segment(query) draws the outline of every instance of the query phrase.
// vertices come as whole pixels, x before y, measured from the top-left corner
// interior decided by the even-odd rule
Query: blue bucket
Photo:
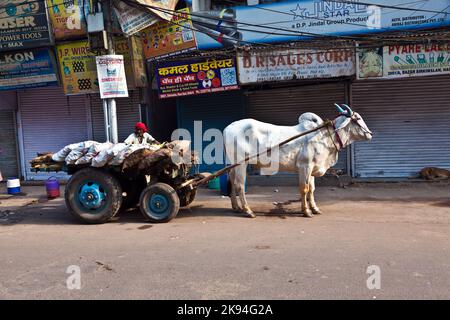
[[[20,181],[18,178],[12,177],[14,178],[8,178],[7,183],[7,193],[13,195],[18,194],[21,192]]]
[[[220,191],[222,195],[226,196],[230,196],[231,192],[231,184],[230,182],[228,173],[226,173],[220,176]],[[247,192],[247,182],[245,179],[245,190],[243,191]]]

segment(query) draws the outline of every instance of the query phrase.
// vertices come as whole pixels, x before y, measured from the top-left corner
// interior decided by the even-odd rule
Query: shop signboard
[[[100,93],[101,99],[112,98],[128,97],[128,92],[125,73],[124,59],[122,55],[105,55],[96,57],[97,72],[99,83]]]
[[[76,41],[57,45],[56,47],[58,58],[61,77],[65,94],[68,95],[83,94],[99,92],[99,90],[95,58],[95,54],[90,51],[89,44],[87,41]]]
[[[339,1],[331,1],[309,0],[297,1],[288,0],[280,2],[251,6],[238,6],[215,11],[197,12],[192,17],[197,43],[199,49],[213,49],[228,46],[260,43],[291,42],[301,40],[307,40],[318,35],[332,35],[339,36],[377,33],[403,30],[412,30],[442,27],[450,25],[450,0],[420,0],[416,1],[404,0]],[[393,6],[401,9],[394,9]]]
[[[49,30],[45,0],[0,0],[0,51],[4,51],[33,48],[38,47],[47,46],[51,44],[51,35]]]
[[[90,12],[91,9],[89,0],[72,0],[68,1],[52,0],[47,0],[48,10],[54,36],[56,40],[62,40],[85,37],[87,33],[87,29],[85,15]]]
[[[136,0],[137,3],[141,4],[143,8],[152,13],[160,17],[161,19],[169,21],[171,20],[173,16],[173,12],[175,9],[178,2],[178,0]]]
[[[44,48],[34,49],[0,53],[0,91],[13,90],[54,85],[58,85],[57,71],[52,54],[48,49]]]
[[[355,49],[314,50],[296,49],[290,49],[263,51],[243,51],[238,54],[238,65],[239,83],[244,84],[301,79],[324,78],[347,76],[355,75]]]
[[[189,9],[186,8],[178,11],[171,22],[163,21],[157,23],[143,30],[141,34],[145,59],[154,60],[188,52],[197,49],[196,41],[191,20],[190,21]]]
[[[184,96],[225,91],[239,89],[237,78],[235,63],[235,59],[225,59],[201,61],[168,62],[160,64],[156,69],[156,73],[160,98],[167,98]]]
[[[135,7],[130,6],[125,3],[121,1],[116,1],[114,4],[114,10],[117,17],[123,33],[129,36],[134,34],[152,25],[160,20],[157,16],[146,11],[140,10]]]
[[[386,79],[433,75],[446,74],[450,73],[450,43],[423,43],[425,44],[396,45],[365,49],[358,49],[357,70],[357,79],[383,78],[388,78]]]

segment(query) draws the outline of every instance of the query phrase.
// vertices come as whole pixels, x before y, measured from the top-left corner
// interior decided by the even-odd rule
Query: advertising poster
[[[102,99],[109,98],[113,98],[128,97],[128,92],[126,80],[124,63],[124,59],[122,55],[105,55],[103,56],[97,56],[96,58],[97,72],[99,81],[100,95]]]
[[[358,79],[380,78],[396,78],[445,74],[450,73],[450,43],[444,44],[438,44],[429,43],[425,44],[398,45],[367,49],[358,49],[357,76]]]
[[[61,44],[56,46],[61,77],[65,94],[68,95],[94,93],[99,91],[95,58],[94,54],[90,52],[89,43],[86,41],[77,41],[69,43]]]
[[[355,49],[326,50],[283,49],[285,50],[260,51],[240,52],[238,55],[238,68],[239,80],[241,84],[245,84],[272,81],[278,81],[299,79],[326,78],[345,76],[350,76],[355,74]]]
[[[288,42],[309,39],[308,33],[316,35],[351,35],[403,30],[425,29],[435,27],[441,27],[450,25],[450,15],[445,13],[449,11],[450,0],[420,0],[416,1],[404,0],[339,1],[324,1],[314,0],[292,1],[287,0],[280,2],[251,6],[239,6],[228,8],[224,10],[198,12],[192,17],[194,28],[199,30],[195,32],[197,43],[199,49],[213,49],[225,46],[242,45],[256,43]],[[389,6],[405,7],[409,10],[395,10]],[[282,29],[277,30],[265,28],[261,25]],[[386,7],[376,5],[386,5]]]
[[[159,98],[167,98],[191,95],[225,91],[239,89],[235,65],[235,60],[230,58],[221,60],[211,60],[199,62],[190,62],[164,63],[158,66],[156,71],[159,91]]]
[[[134,34],[152,25],[160,20],[157,16],[146,11],[140,10],[134,7],[130,6],[125,3],[121,1],[116,1],[114,4],[114,11],[117,17],[119,23],[121,27],[122,32],[129,36]]]
[[[0,51],[34,48],[51,44],[51,36],[49,30],[45,4],[45,0],[0,0]]]
[[[13,90],[27,88],[49,86],[58,84],[57,71],[55,67],[54,60],[48,49],[31,49],[22,51],[0,53],[0,90]]]
[[[145,58],[150,60],[159,59],[174,55],[188,52],[197,49],[196,41],[189,13],[189,9],[178,10],[179,15],[174,15],[172,22],[161,21],[144,30],[141,34]]]
[[[56,40],[61,40],[77,38],[86,36],[87,31],[85,15],[90,12],[90,0],[73,0],[69,1],[53,0],[47,0],[48,10],[54,36]]]

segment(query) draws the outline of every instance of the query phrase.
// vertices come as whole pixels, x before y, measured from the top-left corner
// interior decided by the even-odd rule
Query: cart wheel
[[[176,217],[180,206],[180,200],[175,190],[170,185],[163,183],[156,183],[149,186],[142,192],[140,199],[140,210],[143,215],[152,222],[159,223],[167,222]]]
[[[94,224],[108,222],[119,210],[122,203],[122,189],[120,184],[116,178],[107,172],[92,168],[86,168],[78,171],[71,177],[65,189],[65,199],[66,205],[72,215],[81,222]]]
[[[194,200],[196,195],[197,189],[188,190],[182,189],[178,194],[180,201],[180,207],[185,207],[192,203]]]

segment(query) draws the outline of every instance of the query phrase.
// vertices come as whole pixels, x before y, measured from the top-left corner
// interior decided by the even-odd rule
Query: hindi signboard
[[[54,58],[48,49],[42,48],[40,49],[33,49],[21,51],[0,53],[0,90],[13,90],[27,88],[49,86],[58,84],[57,73],[54,62]]]
[[[355,50],[351,49],[316,50],[294,49],[285,49],[281,50],[241,52],[238,55],[238,68],[239,80],[241,84],[245,84],[262,82],[300,79],[323,78],[328,78],[354,75],[355,71]]]
[[[358,49],[357,76],[358,79],[380,78],[396,78],[445,74],[450,73],[450,43],[445,44],[429,43],[424,44],[397,45],[366,49]]]
[[[156,69],[159,93],[159,98],[167,98],[199,94],[225,91],[239,89],[235,65],[235,59],[229,59],[188,62],[168,62],[159,65]]]
[[[0,0],[0,8],[4,9],[0,11],[0,51],[34,48],[44,46],[51,44],[51,35],[49,30],[45,0],[22,0],[18,1],[10,0]]]
[[[128,92],[125,73],[124,58],[122,55],[105,55],[101,56],[97,56],[96,59],[97,71],[99,83],[100,93],[102,99],[109,98],[113,98],[128,97]]]

